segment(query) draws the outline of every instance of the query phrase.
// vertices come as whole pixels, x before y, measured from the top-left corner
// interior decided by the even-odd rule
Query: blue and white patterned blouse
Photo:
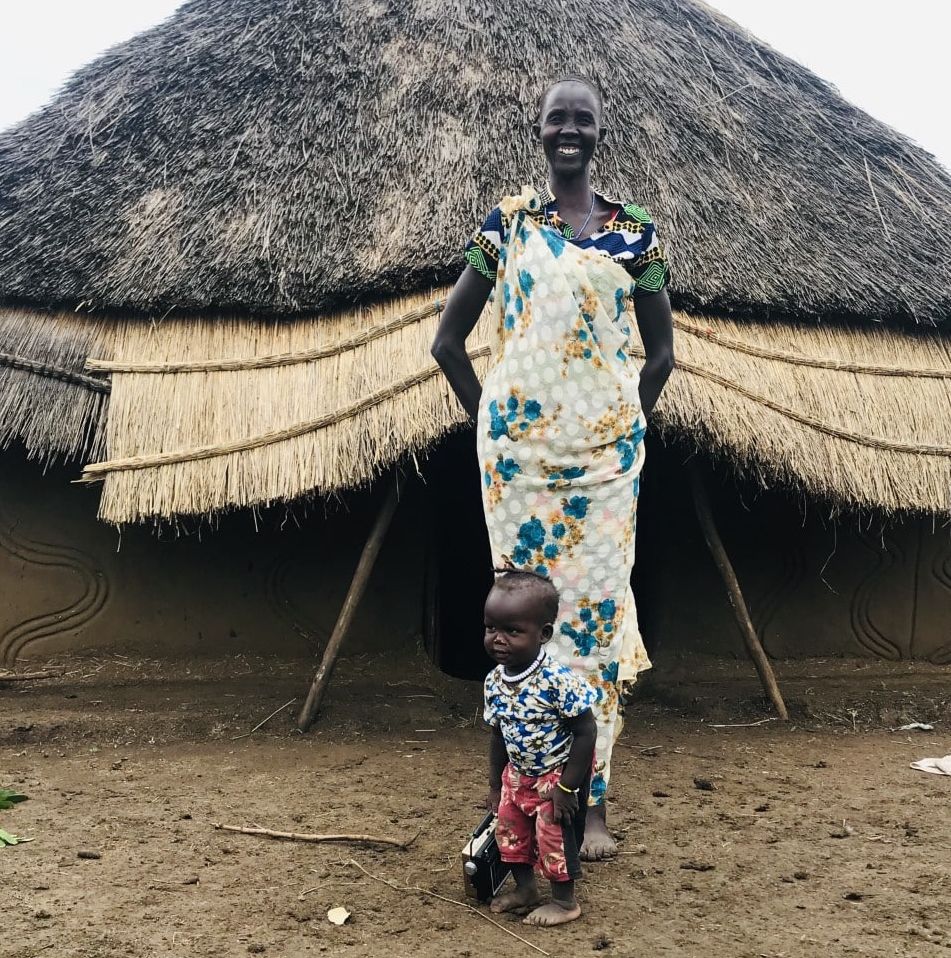
[[[597,692],[592,686],[568,667],[554,662],[546,652],[538,667],[526,678],[518,682],[507,682],[504,677],[503,666],[499,665],[486,677],[484,689],[485,699],[484,719],[491,726],[501,730],[509,760],[515,770],[524,775],[539,776],[565,765],[573,738],[564,719],[579,717],[597,702]]]
[[[615,260],[626,269],[634,281],[632,296],[636,298],[661,291],[668,283],[670,276],[669,266],[653,220],[645,209],[633,203],[625,203],[601,196],[616,209],[602,226],[581,240],[576,239],[571,226],[558,215],[557,200],[546,186],[538,194],[542,207],[531,216],[540,224],[544,223],[560,232],[565,239],[582,249],[592,249]],[[468,264],[491,281],[495,282],[500,254],[511,220],[496,206],[465,247],[464,255]]]

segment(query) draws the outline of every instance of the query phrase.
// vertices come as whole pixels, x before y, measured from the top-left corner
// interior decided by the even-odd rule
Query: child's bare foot
[[[615,857],[617,853],[617,844],[607,829],[606,820],[606,805],[602,804],[588,809],[584,840],[580,852],[580,858],[584,861],[597,861]]]
[[[512,912],[525,912],[538,904],[541,899],[537,885],[533,884],[522,887],[518,887],[515,891],[493,898],[490,905],[490,909],[493,913]]]
[[[524,924],[539,926],[554,926],[570,922],[580,917],[582,912],[579,904],[575,901],[563,904],[554,901],[534,910],[524,918]]]

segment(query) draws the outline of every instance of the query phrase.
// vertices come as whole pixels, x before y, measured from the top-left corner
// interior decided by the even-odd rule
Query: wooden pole
[[[782,720],[788,720],[788,712],[768,658],[756,633],[736,575],[716,527],[709,499],[699,467],[695,461],[691,461],[688,466],[695,509],[706,543],[727,589],[728,596],[741,632],[762,684]]]
[[[349,630],[354,615],[365,590],[386,533],[390,525],[399,500],[400,483],[398,474],[393,480],[391,487],[370,532],[320,664],[298,718],[298,727],[302,732],[309,729],[321,704],[343,642]]]
[[[62,670],[46,670],[29,673],[0,673],[0,682],[30,681],[58,677],[62,677],[64,673]]]

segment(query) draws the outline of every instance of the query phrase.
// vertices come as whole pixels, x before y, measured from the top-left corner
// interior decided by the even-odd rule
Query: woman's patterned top
[[[670,270],[652,218],[646,210],[634,203],[625,203],[596,194],[616,208],[604,225],[581,240],[575,239],[573,228],[558,215],[557,200],[547,186],[537,193],[542,206],[529,214],[537,224],[545,224],[559,231],[563,237],[582,249],[593,249],[613,259],[625,268],[635,281],[634,298],[658,292],[668,285]],[[483,224],[466,246],[464,254],[468,264],[492,282],[496,281],[499,258],[512,217],[507,217],[498,206],[491,211]]]

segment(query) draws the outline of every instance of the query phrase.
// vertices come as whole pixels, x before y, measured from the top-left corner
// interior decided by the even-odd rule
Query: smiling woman
[[[604,819],[612,746],[620,730],[619,687],[650,665],[638,630],[630,579],[634,556],[634,529],[647,419],[671,371],[673,360],[671,313],[666,291],[668,268],[652,218],[639,204],[597,193],[590,184],[590,164],[606,132],[601,93],[590,80],[570,76],[550,86],[541,97],[533,133],[547,160],[548,184],[501,199],[465,248],[466,266],[449,299],[432,350],[464,408],[477,422],[477,449],[483,476],[483,505],[495,564],[528,570],[551,579],[561,596],[550,655],[582,675],[596,692],[597,746],[589,802],[593,807],[582,853],[585,859],[603,858],[617,851]],[[464,346],[492,290],[500,342],[483,385],[478,381]],[[631,355],[635,321],[647,359],[639,371]]]

